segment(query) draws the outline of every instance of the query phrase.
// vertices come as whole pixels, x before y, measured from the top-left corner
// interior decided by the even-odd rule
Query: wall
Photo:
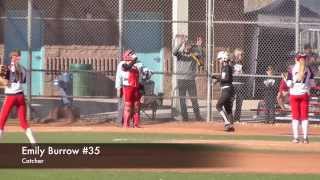
[[[45,62],[44,69],[52,71],[46,73],[45,78],[45,95],[58,95],[56,90],[52,84],[52,80],[56,78],[61,73],[58,71],[69,71],[69,64],[92,64],[93,69],[92,72],[93,81],[98,82],[92,87],[95,96],[115,96],[114,82],[115,78],[115,73],[118,57],[118,48],[114,46],[86,46],[74,45],[72,46],[45,46]]]

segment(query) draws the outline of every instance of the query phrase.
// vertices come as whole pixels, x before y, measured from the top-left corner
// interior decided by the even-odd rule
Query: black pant
[[[235,94],[234,98],[235,104],[234,118],[235,121],[240,121],[242,106],[245,94],[245,87],[244,89],[245,85],[243,84],[238,84],[234,86],[234,90]]]
[[[266,120],[269,121],[274,121],[275,119],[275,107],[276,101],[270,98],[266,98],[268,99],[265,99],[266,111]]]
[[[187,94],[192,97],[191,100],[193,109],[195,116],[197,119],[200,118],[200,113],[198,101],[196,97],[197,97],[197,90],[195,80],[184,80],[178,79],[177,83],[179,96],[183,96],[180,99],[180,107],[181,115],[184,120],[188,120],[188,115],[187,111],[186,98]]]
[[[218,112],[221,112],[223,109],[224,108],[227,114],[232,114],[233,99],[234,95],[234,91],[233,86],[230,86],[230,87],[222,89],[221,90],[221,94],[216,105],[216,108]]]
[[[265,96],[264,98],[266,110],[266,117],[267,121],[274,121],[275,119],[275,106],[277,103],[276,97],[277,89],[274,87],[270,88],[266,88],[265,91]]]

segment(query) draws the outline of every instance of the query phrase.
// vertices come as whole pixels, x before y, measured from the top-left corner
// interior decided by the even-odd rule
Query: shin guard
[[[134,112],[133,117],[134,123],[134,127],[139,127],[140,119],[140,111],[141,103],[139,102],[135,102],[134,107]]]
[[[123,127],[128,128],[130,124],[130,120],[132,116],[132,110],[133,108],[132,103],[129,102],[125,102],[123,114]]]

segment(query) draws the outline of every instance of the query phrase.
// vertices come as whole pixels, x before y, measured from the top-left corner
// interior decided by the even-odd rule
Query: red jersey
[[[280,82],[279,88],[279,92],[285,92],[289,91],[289,87],[287,86],[286,81],[282,79]]]

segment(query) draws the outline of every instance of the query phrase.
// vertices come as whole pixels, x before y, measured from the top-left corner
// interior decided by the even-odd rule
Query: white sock
[[[308,122],[310,121],[306,120],[304,120],[303,119],[302,124],[303,138],[306,139],[308,139]]]
[[[27,128],[25,132],[27,137],[28,138],[30,143],[33,144],[37,143],[36,142],[36,141],[30,128]]]
[[[226,124],[230,124],[230,122],[228,120],[224,111],[220,111],[219,113],[220,113],[224,120],[225,125]]]
[[[294,120],[293,118],[292,122],[292,126],[293,136],[294,139],[298,139],[299,133],[298,134],[299,121],[298,120]]]

